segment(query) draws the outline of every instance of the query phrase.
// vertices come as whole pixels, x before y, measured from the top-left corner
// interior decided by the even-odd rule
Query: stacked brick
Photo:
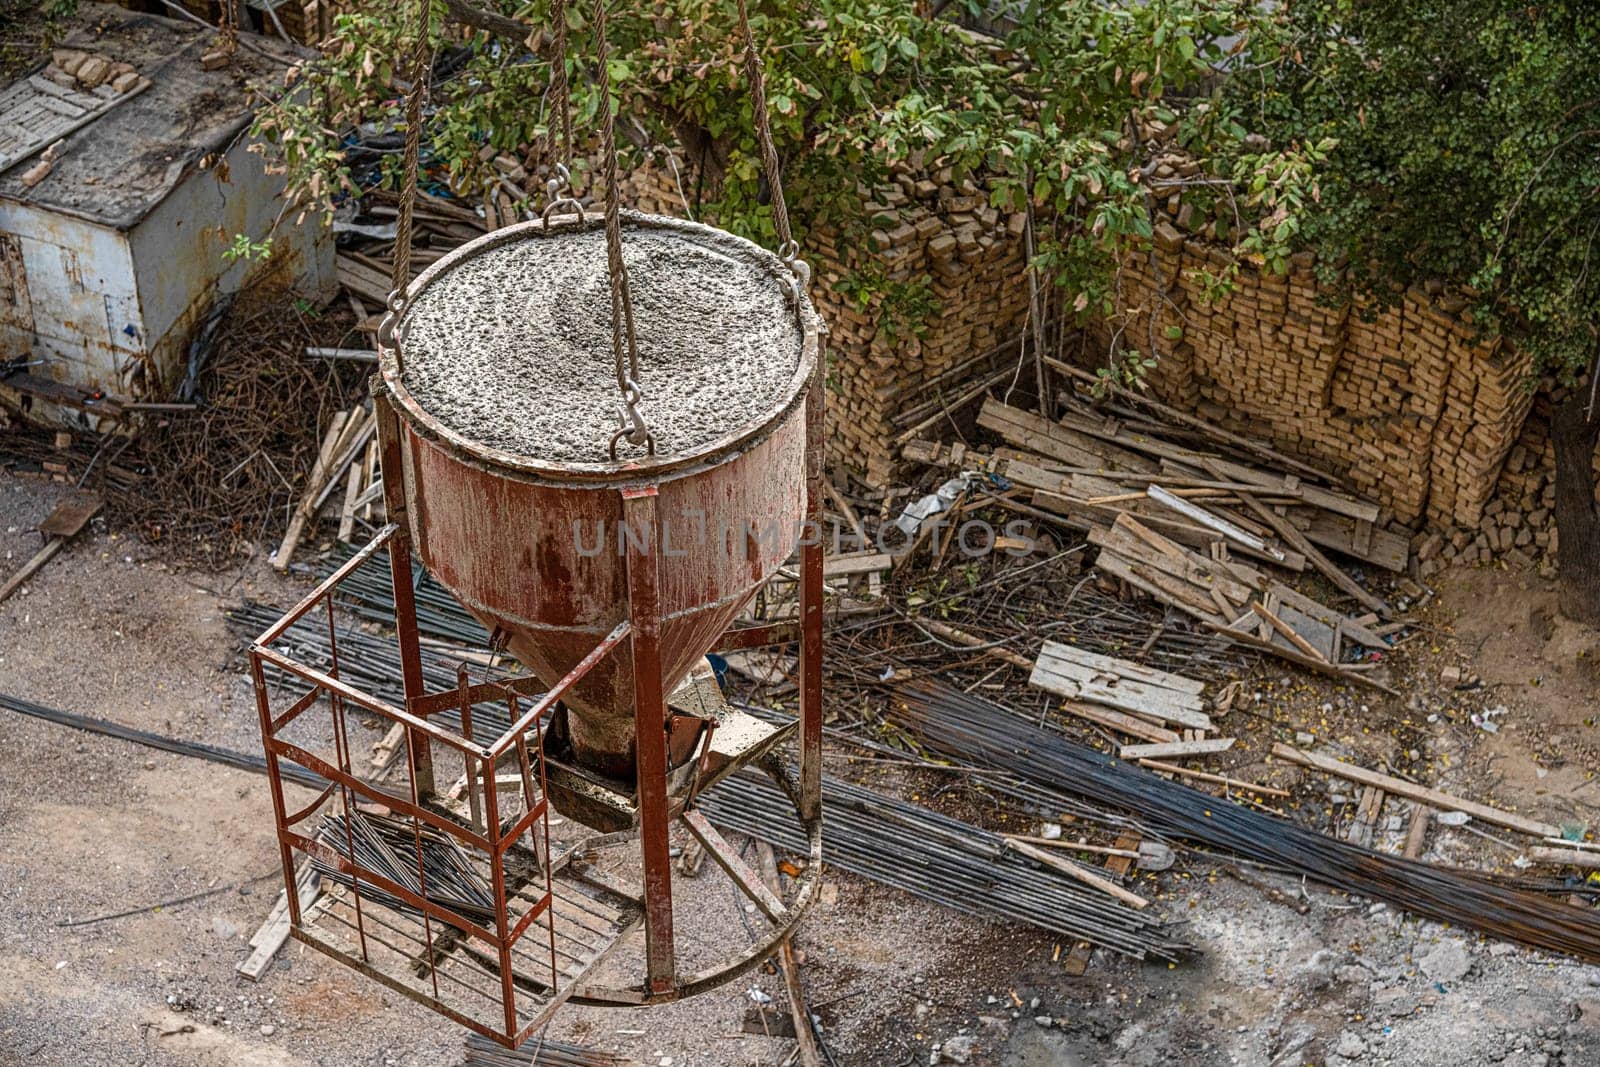
[[[1567,398],[1567,390],[1546,378],[1532,397],[1531,411],[1499,471],[1494,495],[1476,524],[1419,538],[1427,557],[1420,563],[1425,573],[1451,562],[1476,563],[1500,558],[1521,565],[1554,560],[1559,537],[1553,514],[1555,498],[1555,457],[1550,432],[1554,408]],[[1600,456],[1596,459],[1596,472],[1600,476]]]
[[[1026,318],[1028,297],[1021,237],[1023,218],[998,212],[972,183],[957,183],[947,170],[926,174],[902,173],[889,187],[864,195],[872,229],[864,242],[813,227],[802,250],[814,270],[813,300],[829,329],[829,449],[831,462],[878,486],[894,482],[902,466],[895,440],[905,429],[904,414],[928,402],[931,388],[959,388],[968,378],[990,370],[990,363],[973,358],[992,351],[1019,335]],[[693,189],[693,177],[681,162],[657,156],[628,177],[630,200],[640,210],[669,215],[684,215],[683,189]],[[895,296],[910,289],[932,298],[934,311],[911,322],[900,321]]]
[[[1165,220],[1158,225],[1154,253],[1129,257],[1121,284],[1123,343],[1147,348],[1147,327],[1154,313],[1162,362],[1152,376],[1152,387],[1166,400],[1236,431],[1255,435],[1337,474],[1355,491],[1383,502],[1400,522],[1449,528],[1479,526],[1492,502],[1498,473],[1529,412],[1528,361],[1505,346],[1481,341],[1449,297],[1418,287],[1390,308],[1354,307],[1323,299],[1309,257],[1299,257],[1286,277],[1242,267],[1229,294],[1210,303],[1204,274],[1219,275],[1230,261],[1219,248]]]

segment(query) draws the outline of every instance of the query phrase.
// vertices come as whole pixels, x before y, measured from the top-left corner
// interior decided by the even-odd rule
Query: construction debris
[[[1094,566],[1198,620],[1203,626],[1311,670],[1368,687],[1388,688],[1363,673],[1363,665],[1346,663],[1348,651],[1357,648],[1382,654],[1390,648],[1389,642],[1368,625],[1377,619],[1348,616],[1300,593],[1254,567],[1228,558],[1225,551],[1206,557],[1152,529],[1131,515],[1121,514],[1107,528],[1091,530],[1090,541],[1101,549]]]
[[[1044,642],[1028,682],[1073,702],[1085,702],[1117,709],[1160,723],[1168,723],[1189,729],[1207,731],[1214,729],[1200,694],[1203,682],[1126,661],[1086,652],[1061,643]]]
[[[100,511],[103,502],[99,496],[92,494],[79,494],[58,504],[40,525],[39,532],[45,539],[44,545],[0,586],[0,602],[4,601],[20,588],[35,573],[41,568]]]
[[[1490,875],[1427,864],[1333,839],[1280,817],[1184,786],[1070,742],[995,704],[929,680],[897,687],[891,714],[936,752],[965,762],[1009,770],[1037,784],[1134,813],[1141,824],[1174,840],[1186,840],[1309,877],[1333,887],[1396,905],[1418,915],[1600,963],[1600,913],[1550,899]],[[1446,796],[1444,806],[1462,803]],[[1543,825],[1524,819],[1529,829]]]

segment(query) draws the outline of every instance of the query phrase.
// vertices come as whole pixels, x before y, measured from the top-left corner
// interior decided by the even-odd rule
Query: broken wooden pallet
[[[1087,652],[1068,645],[1046,641],[1035,661],[1029,683],[1073,702],[1102,705],[1156,723],[1165,723],[1207,732],[1213,728],[1201,695],[1202,682],[1128,661]]]
[[[1263,469],[1257,456],[1254,463],[1166,440],[1159,432],[1142,432],[1126,420],[1107,416],[1075,402],[1058,421],[1009,406],[990,396],[979,413],[978,425],[999,435],[1020,454],[996,457],[1008,466],[1007,477],[1084,507],[1100,506],[1139,511],[1128,501],[1105,502],[1114,492],[1088,492],[1095,480],[1115,479],[1125,491],[1144,490],[1156,483],[1167,489],[1182,488],[1231,503],[1242,503],[1241,494],[1273,500],[1277,515],[1306,541],[1400,573],[1410,558],[1407,534],[1389,528],[1380,506],[1314,480],[1304,466],[1279,459],[1290,471]],[[1253,535],[1303,567],[1307,554],[1302,547],[1276,541],[1284,534],[1273,521]],[[905,458],[938,463],[942,457],[925,455],[926,442],[910,442],[904,452]],[[1223,516],[1231,525],[1249,532],[1252,523],[1241,514]],[[1136,424],[1148,431],[1155,430],[1155,423]]]
[[[1380,689],[1386,688],[1343,660],[1346,647],[1352,643],[1376,650],[1387,650],[1388,642],[1368,625],[1375,618],[1347,616],[1293,589],[1249,565],[1226,558],[1207,558],[1155,531],[1130,515],[1121,515],[1109,529],[1090,531],[1090,541],[1101,550],[1095,562],[1096,568],[1193,617],[1215,631],[1321,673]]]

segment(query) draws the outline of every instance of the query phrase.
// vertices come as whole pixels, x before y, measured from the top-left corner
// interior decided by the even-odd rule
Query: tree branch
[[[520,45],[524,43],[536,27],[520,20],[478,7],[464,0],[442,0],[451,19],[466,25],[515,42]]]

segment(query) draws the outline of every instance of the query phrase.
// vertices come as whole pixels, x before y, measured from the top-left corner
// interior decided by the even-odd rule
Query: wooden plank
[[[778,965],[785,984],[801,1067],[823,1067],[822,1054],[817,1044],[811,1022],[811,1015],[799,977],[799,964],[792,945],[792,937],[783,937],[778,944]],[[758,861],[764,886],[776,897],[781,889],[775,854],[769,843],[757,841]]]
[[[1375,786],[1390,794],[1423,803],[1444,811],[1461,811],[1481,821],[1533,836],[1559,836],[1559,828],[1528,817],[1508,812],[1348,763],[1329,756],[1305,752],[1282,742],[1273,746],[1273,755],[1291,762],[1323,771],[1364,785]]]
[[[1292,489],[1305,503],[1313,507],[1345,516],[1357,521],[1375,522],[1381,517],[1381,509],[1374,503],[1298,480]],[[1285,476],[1275,472],[1266,472],[1220,457],[1203,459],[1201,466],[1209,468],[1214,467],[1213,473],[1218,476],[1256,484],[1269,493],[1285,490]]]
[[[1228,788],[1281,798],[1287,798],[1291,795],[1289,791],[1252,782],[1244,781],[1221,775],[1145,758],[1137,761],[1140,766],[1153,770],[1224,785]]]
[[[1273,630],[1306,656],[1324,663],[1332,663],[1330,657],[1324,654],[1298,633],[1276,614],[1266,607],[1264,602],[1259,601],[1252,605],[1252,609],[1256,615],[1267,623]]]
[[[337,531],[336,539],[342,542],[349,542],[353,535],[357,509],[357,503],[362,487],[362,466],[358,463],[352,463],[348,469],[347,483]]]
[[[1224,563],[1205,557],[1158,534],[1131,516],[1124,515],[1105,533],[1090,533],[1091,543],[1112,547],[1121,555],[1139,558],[1190,584],[1202,587],[1216,587],[1230,603],[1241,606],[1247,604],[1254,594],[1266,588],[1268,581],[1254,570],[1236,562]]]
[[[1149,717],[1159,721],[1210,731],[1213,727],[1211,721],[1205,714],[1179,707],[1122,686],[1111,686],[1099,684],[1079,684],[1070,679],[1054,675],[1047,668],[1041,672],[1037,664],[1029,683],[1070,700],[1086,701]]]
[[[1138,716],[1073,700],[1066,700],[1061,706],[1061,710],[1068,714],[1153,743],[1164,743],[1180,740],[1179,734]]]
[[[355,293],[359,296],[381,306],[386,305],[390,288],[388,281],[377,271],[345,255],[338,255],[336,259],[336,277],[339,284]]]
[[[331,419],[316,460],[307,480],[307,489],[292,517],[284,538],[271,560],[272,566],[280,572],[286,571],[293,553],[311,516],[314,501],[325,477],[325,472],[331,460],[348,416],[346,412],[338,411]]]
[[[1384,791],[1376,787],[1368,786],[1362,789],[1355,816],[1346,835],[1346,841],[1364,848],[1370,847],[1379,814],[1381,810],[1385,795]]]
[[[79,494],[56,505],[39,527],[39,532],[47,538],[59,537],[70,538],[78,533],[102,507],[103,501],[99,496],[92,494]]]
[[[979,412],[978,425],[998,434],[1012,444],[1073,465],[1093,469],[1099,468],[1133,471],[1154,471],[1157,466],[1131,450],[1100,441],[1073,428],[1020,409],[1010,407],[989,396]]]
[[[1221,534],[1228,539],[1242,546],[1264,554],[1279,562],[1284,560],[1285,554],[1279,549],[1233,523],[1214,515],[1198,505],[1174,495],[1158,485],[1151,484],[1146,491],[1150,499],[1204,526]]]
[[[1528,857],[1536,862],[1587,869],[1600,870],[1600,852],[1596,852],[1571,848],[1556,848],[1536,846],[1528,850]]]
[[[43,567],[67,543],[65,538],[57,537],[49,540],[0,587],[0,602],[5,601],[35,573]]]
[[[1356,620],[1318,602],[1281,583],[1272,582],[1265,590],[1284,604],[1288,605],[1329,627],[1336,627],[1343,636],[1351,638],[1368,647],[1380,650],[1388,650],[1391,646],[1380,634]]]
[[[1167,576],[1132,564],[1111,552],[1103,551],[1097,560],[1095,566],[1141,590],[1156,599],[1194,616],[1201,621],[1224,627],[1231,620],[1219,613],[1216,606],[1196,591]]]
[[[1134,908],[1141,909],[1148,906],[1148,900],[1097,874],[1027,843],[1007,838],[1006,847],[1094,888],[1101,890]]]
[[[1199,694],[1204,684],[1183,685],[1169,684],[1158,676],[1166,673],[1107,657],[1088,658],[1079,654],[1079,650],[1057,642],[1045,641],[1034,666],[1047,661],[1052,672],[1080,683],[1114,685],[1161,700],[1168,701],[1176,707],[1203,712],[1206,703]],[[1193,682],[1175,675],[1173,679],[1182,682]]]
[[[1307,539],[1320,547],[1336,551],[1397,573],[1405,573],[1409,560],[1409,539],[1384,527],[1374,527],[1370,536],[1370,543],[1362,550],[1356,538],[1356,520],[1327,512],[1295,509],[1290,520],[1304,523],[1301,527]]]
[[[1129,678],[1198,697],[1206,684],[1202,681],[1118,658],[1103,655],[1058,642],[1046,642],[1044,647],[1050,648],[1054,655],[1077,662],[1087,667]]]
[[[1263,458],[1314,477],[1323,476],[1314,467],[1277,452],[1260,443],[1217,427],[1196,416],[1160,403],[1115,383],[1104,383],[1093,374],[1046,355],[1044,362],[1057,371],[1100,388],[1109,388],[1113,394],[1125,397],[1166,421],[1195,429],[1216,440],[1242,448]]]
[[[1236,739],[1232,737],[1197,740],[1181,740],[1176,742],[1121,746],[1119,753],[1120,758],[1128,760],[1177,758],[1223,752],[1233,747]]]
[[[1425,846],[1427,830],[1433,809],[1419,803],[1414,802],[1406,840],[1403,847],[1403,854],[1406,858],[1415,859],[1420,857]]]
[[[844,554],[827,557],[824,563],[824,577],[840,577],[867,573],[887,571],[892,567],[894,560],[890,553],[869,551]]]
[[[698,811],[688,811],[682,817],[682,821],[711,857],[746,895],[776,924],[780,924],[787,919],[787,909],[783,903],[747,865],[714,827]]]
[[[280,891],[279,899],[263,924],[249,941],[253,950],[247,958],[236,965],[236,972],[253,981],[259,982],[290,935],[291,917],[285,893]],[[296,872],[295,882],[302,921],[308,921],[310,909],[319,897],[321,878],[309,863],[305,863]]]

